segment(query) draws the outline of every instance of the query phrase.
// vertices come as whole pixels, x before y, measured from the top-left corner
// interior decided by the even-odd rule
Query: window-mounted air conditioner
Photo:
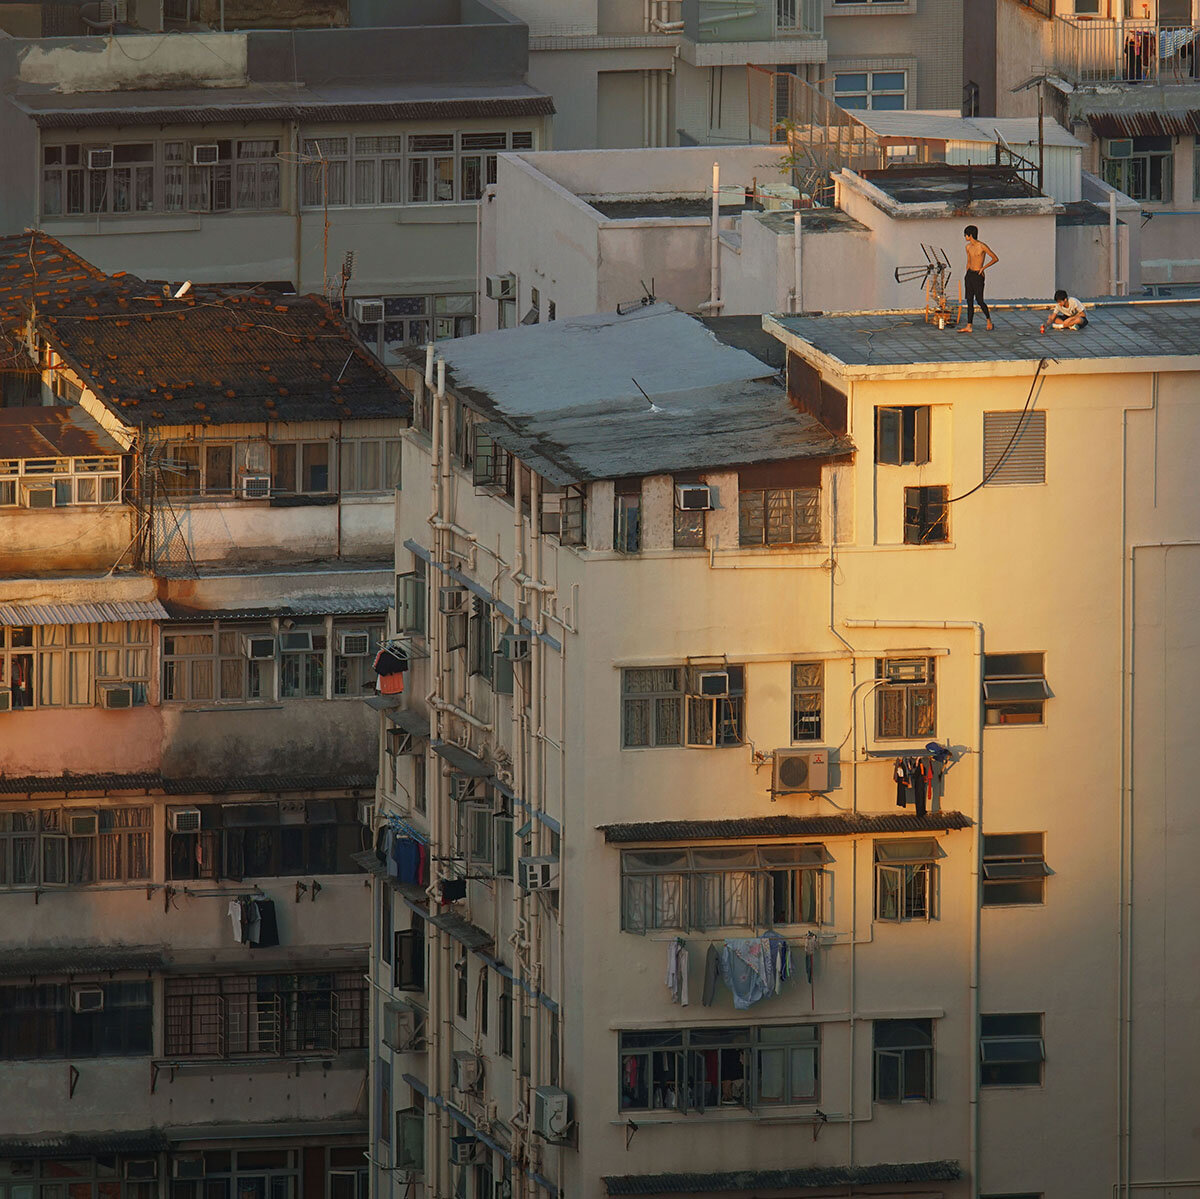
[[[192,147],[192,164],[199,166],[216,164],[220,158],[219,145],[215,144],[197,144]]]
[[[275,639],[273,635],[265,634],[261,635],[242,635],[242,648],[244,656],[251,660],[268,660],[274,658],[275,648]]]
[[[32,509],[48,509],[56,506],[56,493],[53,485],[39,485],[21,484],[21,499],[23,506]]]
[[[505,658],[511,662],[524,661],[529,659],[531,642],[530,637],[523,634],[506,634],[501,639],[501,650]]]
[[[884,668],[884,677],[888,683],[913,683],[922,684],[928,682],[928,664],[926,659],[922,658],[887,659]]]
[[[306,805],[304,800],[286,800],[279,803],[279,824],[284,825],[298,825],[306,823]]]
[[[538,890],[556,890],[558,886],[558,858],[551,855],[523,857],[518,858],[518,882],[521,888],[527,891]]]
[[[98,831],[98,814],[94,811],[80,811],[67,813],[67,832],[70,837],[84,837],[95,836]]]
[[[713,501],[712,488],[703,484],[675,485],[675,502],[678,509],[686,511],[704,511],[713,509]]]
[[[293,652],[304,651],[311,651],[313,647],[313,637],[310,630],[280,632],[280,650]]]
[[[478,1139],[472,1136],[452,1136],[450,1140],[450,1162],[455,1165],[462,1165],[474,1163],[479,1155],[480,1143]]]
[[[828,751],[822,748],[800,751],[785,749],[775,751],[773,758],[773,774],[772,791],[776,794],[799,792],[824,792],[829,790]]]
[[[460,613],[466,609],[467,593],[465,588],[451,586],[438,588],[438,598],[439,612],[447,615]]]
[[[384,1007],[382,1040],[390,1048],[400,1053],[415,1050],[422,1039],[423,1025],[423,1015],[406,1003],[389,1003]]]
[[[721,698],[728,697],[730,690],[730,679],[729,672],[724,670],[697,672],[697,695],[704,698]]]
[[[129,686],[106,686],[100,688],[102,706],[107,709],[114,710],[130,709],[133,705],[133,689]]]
[[[557,1087],[549,1086],[536,1087],[534,1094],[534,1134],[551,1143],[561,1142],[566,1139],[570,1125],[570,1095]]]
[[[384,320],[384,303],[380,300],[367,300],[355,299],[353,303],[353,315],[356,322],[360,324],[376,324]]]
[[[414,735],[409,731],[397,728],[387,729],[387,752],[393,756],[400,756],[411,754],[414,748]]]
[[[362,631],[339,631],[337,635],[337,653],[344,657],[366,657],[370,649],[370,634]]]
[[[71,1001],[72,1011],[79,1013],[99,1012],[104,1010],[105,996],[103,988],[99,986],[74,986],[71,990]]]
[[[109,148],[88,149],[87,156],[87,165],[90,170],[104,170],[110,168],[113,164],[113,151]]]
[[[271,476],[266,474],[246,474],[241,477],[242,498],[247,499],[256,499],[269,498],[271,489]]]
[[[1125,159],[1133,157],[1133,140],[1129,138],[1109,139],[1106,144],[1105,157],[1113,159]]]
[[[157,1175],[157,1162],[152,1158],[145,1159],[127,1159],[124,1164],[124,1177],[128,1180],[153,1180]]]
[[[0,690],[0,713],[12,711],[12,699],[11,690],[4,688]]]
[[[452,1054],[451,1065],[452,1085],[455,1090],[461,1093],[474,1093],[481,1086],[483,1075],[483,1062],[480,1057],[470,1051],[459,1051]]]
[[[455,772],[451,774],[449,779],[451,798],[457,802],[471,801],[482,797],[484,792],[483,780],[467,775]]]
[[[516,299],[517,283],[516,276],[510,272],[506,274],[488,275],[485,280],[487,298],[495,300]]]
[[[373,801],[360,800],[358,806],[358,820],[360,824],[369,829],[374,828],[375,810],[375,805]]]
[[[171,1167],[172,1177],[180,1179],[202,1179],[205,1175],[204,1159],[202,1154],[193,1154],[189,1155],[176,1155],[172,1157]]]
[[[187,808],[176,808],[168,812],[168,827],[172,833],[194,833],[201,830],[201,810],[197,807],[189,807]]]

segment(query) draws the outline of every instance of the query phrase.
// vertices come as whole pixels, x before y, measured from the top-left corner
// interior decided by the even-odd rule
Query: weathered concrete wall
[[[49,571],[107,571],[125,559],[132,543],[135,525],[133,509],[121,505],[110,507],[67,507],[50,510],[35,510],[7,507],[0,511],[0,573],[13,575]]]

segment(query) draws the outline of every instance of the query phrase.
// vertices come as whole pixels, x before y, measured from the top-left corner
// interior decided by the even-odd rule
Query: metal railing
[[[822,0],[775,0],[776,8],[776,36],[799,36],[822,37],[824,33],[823,27],[824,9]]]
[[[699,43],[718,43],[768,41],[778,37],[803,37],[820,38],[824,36],[824,12],[822,0],[682,0],[681,12],[685,35]]]
[[[1170,23],[1141,19],[1092,19],[1056,17],[1052,23],[1052,53],[1055,69],[1074,83],[1114,82],[1167,84],[1192,82],[1197,79],[1198,26],[1194,24]]]

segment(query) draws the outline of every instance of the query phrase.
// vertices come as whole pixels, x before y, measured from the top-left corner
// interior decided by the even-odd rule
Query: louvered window
[[[1045,412],[984,412],[984,476],[989,485],[998,484],[1011,485],[1040,484],[1045,482],[1045,458],[1046,416]]]

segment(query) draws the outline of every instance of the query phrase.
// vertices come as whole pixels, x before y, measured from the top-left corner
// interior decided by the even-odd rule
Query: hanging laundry
[[[234,898],[228,905],[227,912],[233,927],[233,935],[236,943],[243,943],[245,939],[245,924],[242,900]]]
[[[271,899],[257,898],[248,902],[248,931],[247,940],[251,945],[261,948],[279,946],[279,940],[274,903]]]
[[[727,939],[720,958],[721,979],[733,994],[734,1008],[744,1010],[774,992],[775,976],[769,942],[766,937]]]
[[[819,947],[819,939],[814,932],[810,931],[806,934],[804,951],[805,957],[805,970],[807,981],[812,985],[814,978],[816,953]]]
[[[378,651],[373,663],[373,668],[377,674],[376,689],[379,693],[387,695],[403,693],[404,687],[404,676],[409,668],[409,660],[407,654],[402,650],[385,646]]]
[[[689,953],[685,942],[679,938],[673,938],[667,945],[667,960],[666,983],[673,1002],[688,1007],[688,981]]]
[[[383,825],[376,833],[374,850],[376,859],[382,864],[386,864],[389,856],[388,852],[392,835],[391,829]]]
[[[400,883],[408,885],[421,885],[424,877],[424,860],[426,853],[425,846],[414,838],[398,836],[393,836],[388,865],[388,873]]]
[[[771,964],[775,979],[774,990],[777,995],[782,991],[782,983],[790,978],[792,973],[792,963],[790,945],[780,934],[770,930],[764,935],[764,939],[767,943]]]
[[[467,891],[467,879],[445,879],[441,885],[441,903],[445,905],[457,901],[465,899]]]
[[[711,1006],[715,997],[716,986],[720,973],[720,953],[715,944],[710,943],[706,953],[702,994],[702,1006]]]

